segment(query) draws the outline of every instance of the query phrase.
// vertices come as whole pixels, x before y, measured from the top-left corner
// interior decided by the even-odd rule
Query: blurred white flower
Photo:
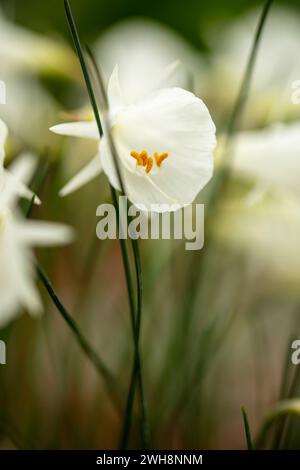
[[[70,48],[63,43],[49,38],[8,21],[0,11],[0,45],[1,77],[2,79],[8,75],[14,75],[16,71],[25,70],[34,73],[46,73],[67,76],[72,78],[73,74],[77,69],[76,61],[75,57]]]
[[[118,70],[116,66],[109,82],[108,95],[110,111],[109,120],[120,160],[121,168],[128,197],[137,206],[143,206],[149,211],[151,205],[160,204],[183,206],[191,203],[199,192],[211,178],[213,169],[213,152],[215,145],[215,127],[208,110],[202,101],[191,93],[180,88],[168,88],[156,91],[140,101],[128,106],[123,98],[118,79]],[[104,170],[110,182],[116,189],[120,189],[118,179],[108,143],[106,132],[99,145],[98,155],[61,191],[63,195],[75,190]],[[58,124],[50,129],[57,133],[99,139],[96,122]]]
[[[246,204],[243,198],[227,201],[222,206],[218,216],[214,218],[214,235],[219,242],[224,243],[233,250],[247,257],[248,267],[256,272],[267,273],[272,280],[272,285],[279,289],[299,296],[300,265],[299,250],[300,228],[300,216],[299,205],[295,200],[281,194],[277,195],[264,194],[260,200],[250,205]]]
[[[300,277],[300,262],[297,256],[300,236],[299,186],[300,174],[300,121],[288,124],[278,123],[261,130],[242,132],[237,134],[234,141],[232,170],[235,177],[252,184],[244,186],[247,192],[232,193],[229,200],[223,200],[220,211],[214,222],[214,234],[219,241],[224,242],[234,250],[238,250],[246,256],[251,266],[257,271],[264,271],[285,290],[298,286]],[[223,153],[220,147],[218,153]]]
[[[18,138],[21,146],[33,148],[35,152],[44,153],[45,149],[53,148],[57,143],[56,139],[50,139],[47,130],[53,120],[57,118],[60,108],[58,104],[39,80],[39,75],[51,75],[67,77],[74,81],[78,75],[78,65],[76,57],[71,48],[62,41],[46,37],[7,20],[0,10],[0,80],[4,82],[6,89],[6,103],[1,108],[1,116]],[[24,119],[30,107],[30,119]]]
[[[36,221],[30,221],[21,216],[16,206],[19,195],[32,198],[32,193],[25,186],[32,176],[35,165],[34,158],[28,154],[23,154],[14,164],[11,173],[1,170],[0,181],[0,296],[0,323],[1,327],[20,313],[20,308],[25,307],[32,315],[41,312],[40,298],[34,284],[35,271],[33,254],[30,247],[37,246],[65,244],[72,240],[72,232],[69,228],[59,224],[47,223]],[[0,135],[3,142],[6,134],[6,127],[1,122],[0,129]],[[2,156],[4,155],[2,146],[0,146]]]
[[[4,122],[0,119],[0,192],[0,199],[2,197],[6,190],[8,186],[12,187],[17,195],[31,200],[34,194],[23,184],[21,178],[20,180],[18,176],[19,166],[12,164],[9,172],[4,167],[5,149],[5,145],[7,137],[8,132],[7,127]],[[40,199],[36,195],[35,199],[35,203],[40,204]]]
[[[256,60],[251,89],[251,100],[247,102],[246,119],[251,123],[259,120],[263,123],[284,119],[288,117],[300,117],[299,106],[295,106],[292,102],[293,82],[300,79],[300,57],[299,52],[300,34],[299,25],[300,17],[299,10],[274,6],[270,11],[264,29]],[[214,29],[210,28],[207,38],[213,52],[213,66],[211,72],[207,77],[207,87],[214,101],[218,101],[222,105],[231,104],[239,88],[242,76],[244,72],[251,48],[260,13],[258,9],[228,24],[220,24]]]
[[[6,105],[1,107],[1,117],[7,124],[10,130],[16,138],[14,142],[25,148],[30,147],[36,153],[43,155],[46,149],[53,149],[57,148],[57,139],[53,139],[53,136],[49,136],[48,128],[54,120],[59,114],[60,107],[55,100],[39,82],[35,77],[14,75],[9,78],[6,83],[6,88],[7,100]],[[24,118],[28,113],[28,109],[30,109],[30,118]],[[56,152],[48,152],[53,156]]]
[[[198,82],[204,69],[202,56],[184,38],[167,27],[153,20],[144,18],[136,18],[119,22],[102,35],[94,47],[97,59],[105,76],[109,77],[117,63],[122,71],[122,87],[125,101],[132,103],[145,97],[155,89],[164,87],[179,86],[188,89],[189,82],[197,76]],[[166,74],[161,74],[161,70],[166,70]],[[169,63],[174,65],[169,67]]]
[[[262,189],[273,189],[277,191],[284,191],[295,196],[300,196],[300,121],[289,124],[282,124],[278,123],[261,130],[242,132],[237,134],[235,138],[234,154],[233,159],[233,169],[234,173],[257,182]]]

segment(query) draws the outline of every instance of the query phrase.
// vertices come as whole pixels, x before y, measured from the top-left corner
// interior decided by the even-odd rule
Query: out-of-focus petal
[[[18,238],[24,245],[33,246],[49,246],[62,245],[70,243],[74,238],[74,231],[69,227],[62,224],[38,221],[32,221],[30,220],[25,223],[19,222],[18,225]]]
[[[75,191],[87,183],[91,181],[96,177],[102,172],[102,167],[100,159],[100,155],[97,154],[94,158],[69,181],[64,187],[60,190],[59,195],[63,197],[66,196]]]
[[[99,138],[99,133],[95,120],[90,122],[76,122],[64,123],[53,126],[49,130],[53,132],[60,135],[70,136],[82,138],[86,138],[98,140]]]

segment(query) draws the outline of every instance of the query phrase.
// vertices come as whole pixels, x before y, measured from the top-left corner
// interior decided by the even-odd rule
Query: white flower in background
[[[46,149],[53,149],[57,143],[56,139],[50,139],[47,129],[58,115],[60,109],[57,102],[40,82],[39,75],[51,75],[67,77],[74,81],[78,75],[78,65],[76,57],[71,48],[62,41],[49,38],[25,28],[10,21],[3,15],[0,7],[0,62],[1,66],[0,79],[5,84],[6,92],[6,105],[1,107],[1,116],[18,138],[22,146],[32,148],[42,156]],[[31,109],[30,119],[23,118],[28,115],[28,109]]]
[[[300,233],[299,189],[300,171],[300,121],[288,124],[278,123],[261,130],[242,132],[237,134],[234,139],[232,170],[235,177],[241,178],[245,181],[252,183],[250,191],[232,195],[230,199],[224,200],[218,214],[214,219],[214,234],[217,240],[247,256],[248,265],[257,273],[266,273],[273,283],[277,280],[276,287],[288,292],[292,291],[298,295],[298,288],[300,277],[300,260],[298,256]],[[217,152],[223,154],[221,147]],[[246,191],[250,186],[245,186]]]
[[[21,216],[16,206],[19,195],[32,198],[32,192],[24,186],[32,176],[35,165],[34,158],[28,154],[24,154],[12,164],[11,174],[1,168],[0,179],[0,300],[0,326],[2,327],[9,321],[19,314],[22,307],[34,315],[41,311],[40,299],[34,283],[35,274],[34,259],[31,249],[34,246],[48,246],[68,243],[72,238],[72,232],[69,228],[62,225],[37,221],[30,221]],[[2,142],[6,134],[6,129],[1,121],[0,134]],[[3,146],[0,146],[1,156],[4,157]]]
[[[110,76],[116,63],[122,71],[122,88],[125,100],[132,103],[145,97],[155,89],[165,87],[178,86],[189,89],[189,82],[197,77],[198,84],[205,69],[201,55],[182,37],[169,28],[155,21],[144,18],[136,18],[121,21],[113,26],[102,35],[94,47],[96,57],[99,64],[101,64],[102,71],[106,77]],[[162,70],[166,71],[163,75]]]
[[[33,198],[33,194],[22,182],[18,176],[18,167],[12,166],[11,171],[7,171],[4,167],[5,151],[5,145],[7,137],[8,132],[7,127],[4,122],[0,119],[0,199],[5,191],[7,186],[13,187],[15,192],[18,196],[26,198],[30,200]],[[39,198],[35,195],[35,203],[40,204]]]
[[[156,91],[137,103],[127,104],[124,100],[119,84],[117,66],[109,80],[108,95],[110,109],[109,120],[113,137],[118,151],[120,168],[123,175],[128,198],[137,206],[143,206],[149,211],[152,204],[162,204],[182,206],[192,203],[199,191],[205,186],[212,176],[213,168],[213,152],[215,145],[215,127],[208,110],[203,102],[193,94],[180,88],[167,88]],[[116,189],[120,189],[107,138],[105,134],[99,145],[98,155],[61,191],[63,195],[75,190],[104,170],[110,182]],[[58,124],[50,129],[56,133],[98,139],[98,131],[95,122]]]
[[[16,71],[25,70],[34,73],[46,73],[65,76],[72,78],[77,68],[76,59],[70,48],[63,43],[49,38],[8,21],[0,11],[0,50],[1,72],[1,79],[6,78],[9,74],[14,75]]]
[[[299,205],[295,200],[281,194],[266,194],[252,205],[245,204],[243,198],[227,201],[223,205],[218,215],[214,219],[214,235],[217,240],[228,247],[234,252],[246,256],[248,269],[263,277],[264,282],[266,277],[272,280],[271,286],[275,286],[276,292],[280,291],[285,292],[299,298],[300,264],[299,250],[300,228],[300,216]]]
[[[300,17],[299,10],[287,8],[272,6],[265,25],[256,60],[253,78],[251,86],[251,100],[248,101],[246,109],[246,117],[250,123],[256,123],[259,119],[263,124],[277,120],[282,120],[288,117],[299,117],[299,106],[294,105],[291,98],[294,91],[292,86],[294,81],[299,80],[300,74],[300,57],[299,52],[300,34],[299,25]],[[213,66],[207,78],[207,89],[211,91],[213,102],[219,102],[221,106],[227,105],[231,106],[239,88],[249,55],[261,11],[256,9],[254,12],[248,13],[228,24],[218,24],[215,29],[210,28],[207,40],[213,53]]]
[[[235,138],[233,161],[233,170],[235,174],[256,181],[261,189],[273,189],[277,191],[284,191],[296,197],[300,195],[300,121],[289,124],[282,124],[278,123],[261,130],[242,132],[237,134]]]
[[[1,107],[1,116],[15,137],[14,141],[23,147],[34,149],[34,153],[44,156],[45,149],[54,150],[48,152],[52,155],[56,155],[55,150],[57,147],[58,141],[49,135],[48,129],[53,121],[59,114],[60,106],[56,101],[39,82],[37,78],[33,76],[15,74],[6,80],[6,92],[7,98],[6,105]],[[29,114],[27,113],[30,108],[30,118],[23,118]]]

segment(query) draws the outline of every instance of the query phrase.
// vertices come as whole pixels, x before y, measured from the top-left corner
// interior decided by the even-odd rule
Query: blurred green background
[[[162,22],[182,34],[196,46],[200,48],[205,48],[205,40],[202,31],[221,19],[226,19],[238,16],[247,9],[262,6],[262,1],[242,0],[229,0],[225,2],[221,0],[187,0],[183,2],[175,0],[166,0],[162,2],[158,0],[87,0],[83,2],[79,0],[72,0],[72,8],[82,35],[87,40],[93,40],[103,31],[117,21],[122,19],[139,16],[151,18]],[[7,14],[12,14],[17,22],[27,27],[47,34],[60,33],[68,37],[68,30],[65,19],[63,4],[62,0],[54,0],[46,3],[35,0],[29,0],[25,2],[21,0],[0,0]],[[275,2],[284,6],[291,5],[298,7],[300,3],[296,0],[289,0]]]
[[[258,432],[265,414],[281,399],[299,395],[299,383],[285,396],[281,388],[287,370],[297,380],[297,371],[285,358],[290,349],[290,340],[300,333],[299,195],[297,182],[299,163],[299,107],[290,104],[291,80],[300,79],[298,17],[292,14],[283,20],[280,9],[274,29],[270,28],[262,47],[265,52],[255,73],[254,86],[238,129],[255,132],[241,137],[235,173],[215,212],[209,215],[205,247],[200,253],[186,252],[181,241],[145,241],[141,242],[144,291],[144,318],[142,342],[147,400],[154,448],[246,448],[240,408],[246,405],[254,433]],[[126,292],[118,242],[99,242],[95,237],[95,210],[98,204],[110,198],[105,175],[68,198],[59,199],[58,189],[96,152],[94,143],[53,136],[48,130],[51,125],[86,114],[86,110],[76,110],[88,102],[76,59],[67,47],[60,54],[62,39],[71,44],[62,0],[0,0],[7,21],[41,34],[33,37],[29,49],[22,49],[23,41],[18,37],[15,49],[22,51],[10,71],[6,72],[10,102],[5,113],[11,133],[8,148],[8,160],[12,160],[20,151],[28,148],[36,153],[41,165],[48,161],[47,176],[39,193],[45,204],[33,211],[33,217],[66,222],[76,228],[78,235],[75,245],[62,249],[40,250],[36,253],[75,319],[119,380],[121,394],[125,401],[132,364],[132,345]],[[93,368],[82,354],[69,331],[40,286],[46,310],[39,321],[23,314],[0,332],[0,337],[8,343],[8,364],[0,369],[0,448],[118,448],[123,416]],[[252,39],[262,2],[244,1],[70,0],[83,42],[92,44],[119,20],[141,17],[154,19],[182,35],[200,54],[192,88],[206,103],[217,125],[219,145],[216,155],[216,175],[222,148],[222,134],[229,120],[251,42],[239,53],[231,55],[232,49],[222,51],[223,40],[217,44],[209,39],[216,27],[221,38],[231,33],[245,13],[254,11],[254,22],[246,17]],[[300,448],[298,422],[291,420],[283,447]],[[136,407],[130,447],[141,446]],[[57,40],[58,48],[43,53],[42,37]],[[251,165],[252,156],[269,156],[264,172],[258,159]],[[299,8],[299,1],[276,2],[276,6]],[[199,195],[198,202],[206,202],[211,185]],[[273,125],[279,125],[279,141],[273,138]],[[286,58],[297,67],[293,72],[286,67]],[[4,69],[0,52],[0,80]],[[31,50],[34,62],[26,62]],[[279,159],[283,154],[291,164]],[[233,45],[240,46],[234,35]],[[40,45],[42,54],[34,47]]]

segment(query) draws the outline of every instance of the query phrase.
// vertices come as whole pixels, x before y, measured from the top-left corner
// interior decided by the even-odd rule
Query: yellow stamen
[[[145,150],[143,150],[139,153],[135,151],[131,151],[130,154],[132,157],[136,159],[138,167],[139,166],[144,166],[145,168],[146,173],[149,173],[153,167],[153,163],[154,159],[155,159],[157,167],[160,168],[162,164],[163,161],[168,157],[168,153],[164,153],[160,154],[157,152],[154,153],[154,158],[148,156],[148,152]]]
[[[157,166],[160,167],[161,167],[163,161],[168,157],[168,153],[164,152],[166,153],[163,153],[159,156],[155,156]],[[158,155],[156,152],[155,155]]]
[[[148,161],[148,157],[149,159],[147,151],[143,150],[140,154],[140,158],[143,160],[143,164],[145,167]]]
[[[137,160],[138,160],[139,156],[140,156],[138,152],[134,151],[131,151],[130,155]]]
[[[153,159],[150,157],[149,156],[147,161],[146,168],[146,173],[148,174],[151,170],[153,166]]]
[[[140,154],[137,153],[139,152],[132,151],[130,155],[137,160],[137,165],[144,166],[144,161]]]

